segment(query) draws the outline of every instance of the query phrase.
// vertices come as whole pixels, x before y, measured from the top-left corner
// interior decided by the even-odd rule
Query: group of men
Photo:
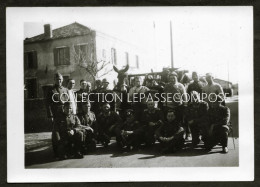
[[[109,83],[106,79],[95,81],[95,89],[91,90],[91,83],[84,80],[80,81],[80,90],[74,92],[75,80],[71,79],[68,81],[67,88],[62,86],[63,78],[60,73],[54,74],[55,83],[48,93],[46,98],[48,115],[52,120],[54,128],[52,133],[53,149],[56,156],[61,159],[65,159],[71,156],[78,158],[83,158],[86,153],[95,150],[97,142],[105,147],[110,145],[111,137],[116,137],[116,141],[120,150],[128,151],[139,149],[143,144],[146,147],[151,147],[158,141],[160,144],[162,153],[176,152],[184,147],[185,138],[191,131],[192,141],[192,147],[196,147],[202,140],[204,143],[205,150],[210,151],[216,144],[221,143],[223,152],[227,153],[228,135],[230,131],[230,112],[229,108],[223,105],[223,91],[220,85],[214,82],[211,74],[206,74],[207,85],[201,82],[196,72],[192,74],[193,81],[187,87],[187,92],[184,85],[178,82],[177,73],[173,72],[168,75],[168,82],[163,85],[159,85],[156,81],[148,77],[143,84],[141,77],[135,77],[133,87],[128,89],[126,84],[120,85],[119,91],[124,94],[128,94],[130,99],[136,94],[144,94],[161,92],[174,94],[179,93],[185,97],[179,100],[165,100],[165,102],[156,102],[152,99],[145,100],[144,98],[139,102],[133,102],[129,103],[125,96],[119,107],[112,98],[107,101],[98,102],[82,101],[83,93],[114,93],[115,91],[108,88]],[[216,97],[211,100],[207,97],[204,102],[201,98],[202,93]],[[93,94],[92,101],[97,101],[98,94]],[[187,94],[193,98],[188,101]]]

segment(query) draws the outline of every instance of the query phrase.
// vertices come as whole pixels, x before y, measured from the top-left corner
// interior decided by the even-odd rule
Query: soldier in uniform
[[[156,108],[155,109],[155,105],[154,101],[150,100],[147,103],[147,109],[145,109],[142,117],[142,121],[144,134],[144,139],[146,146],[150,146],[155,143],[155,139],[156,141],[154,134],[157,129],[158,128],[159,128],[162,123],[164,119],[164,117],[163,113],[160,109]]]
[[[141,77],[135,77],[134,80],[135,86],[130,89],[129,92],[129,99],[133,102],[132,105],[133,110],[134,108],[134,113],[137,120],[140,121],[144,110],[146,107],[146,100],[145,98],[141,100],[141,94],[143,94],[145,95],[149,90],[150,89],[145,86],[142,86],[141,83],[142,80]],[[138,99],[134,99],[135,96]]]
[[[198,92],[200,95],[199,95],[201,99],[202,95],[202,89],[204,84],[199,80],[198,73],[196,72],[192,72],[192,76],[193,82],[188,85],[187,92],[190,96],[191,94],[191,92],[194,91]]]
[[[77,101],[78,101],[77,106],[77,111],[78,113],[82,113],[82,98],[85,94],[86,97],[88,93],[89,94],[91,90],[91,83],[86,81],[87,80],[82,79],[80,82],[80,91],[79,89],[76,93]]]
[[[210,107],[208,112],[209,120],[208,136],[205,143],[206,150],[210,151],[213,147],[219,143],[221,143],[223,152],[226,153],[228,152],[228,146],[227,148],[228,142],[228,135],[231,129],[230,120],[230,110],[228,107],[221,105],[222,98],[218,95],[215,100],[213,95],[211,99],[212,101],[214,100],[216,101],[210,103]]]
[[[219,84],[215,82],[214,83],[213,77],[211,73],[207,73],[206,76],[206,80],[208,84],[202,88],[202,92],[207,96],[205,98],[204,95],[202,99],[209,103],[210,102],[209,99],[211,95],[217,95],[221,97],[223,101],[222,104],[225,105],[225,97],[222,86]]]
[[[185,127],[186,134],[186,138],[189,139],[191,135],[190,132],[190,130],[184,118],[184,112],[187,105],[187,96],[185,88],[183,85],[184,84],[179,83],[177,77],[178,76],[177,73],[173,72],[168,76],[169,83],[166,84],[164,88],[164,93],[169,96],[170,96],[171,99],[166,99],[166,102],[164,102],[164,114],[167,114],[167,110],[169,110],[170,109],[175,111],[176,113],[176,120],[179,120],[182,126]]]
[[[101,80],[96,80],[95,83],[95,88],[91,93],[93,94],[91,94],[89,99],[94,102],[91,103],[91,111],[93,111],[94,112],[96,116],[101,112],[100,106],[98,105],[100,105],[98,101],[98,93],[101,93],[102,85],[102,84]]]
[[[78,116],[80,120],[82,125],[85,127],[84,139],[85,145],[84,144],[85,151],[94,151],[96,148],[97,127],[96,122],[96,117],[94,113],[95,112],[90,111],[91,106],[90,102],[86,102],[82,103],[82,113],[79,113]]]
[[[105,103],[109,103],[111,108],[111,110],[116,111],[115,106],[114,96],[114,92],[111,90],[110,90],[108,86],[109,84],[108,80],[105,77],[102,81],[102,87],[100,91],[100,93],[104,94],[104,100],[103,102],[100,98],[99,102],[100,102],[102,106]]]
[[[163,86],[158,84],[156,81],[157,80],[154,80],[152,75],[148,75],[146,80],[146,84],[144,84],[148,87],[147,88],[151,89],[146,93],[151,94],[152,94],[153,97],[157,92],[158,96],[158,108],[163,109],[163,103],[161,102],[162,100],[161,94],[163,93],[164,88]]]
[[[84,138],[84,136],[80,122],[80,121],[76,115],[73,115],[71,102],[66,102],[64,106],[64,111],[59,117],[55,119],[55,132],[59,132],[59,136],[58,153],[60,159],[66,159],[68,154],[72,154],[77,158],[83,158],[83,156],[81,152],[83,144]]]
[[[183,148],[185,140],[183,139],[184,130],[180,125],[180,121],[179,123],[176,119],[175,112],[172,110],[168,110],[167,112],[166,119],[163,123],[156,131],[155,135],[159,142],[160,142],[162,150],[160,151],[163,153],[170,153],[175,152]]]
[[[68,95],[68,89],[62,86],[63,78],[61,74],[60,73],[56,73],[54,76],[55,85],[48,91],[46,99],[47,113],[48,119],[49,117],[54,125],[52,133],[52,140],[53,150],[56,157],[58,157],[57,148],[58,140],[60,135],[59,134],[56,130],[54,121],[60,116],[62,115],[63,111],[64,103],[69,100]]]
[[[104,147],[107,147],[110,142],[111,137],[114,136],[119,137],[120,135],[120,131],[118,127],[119,126],[122,124],[122,120],[118,114],[110,109],[110,104],[106,103],[104,103],[102,107],[102,111],[97,117],[97,122],[98,136],[98,140],[102,143]]]
[[[183,119],[183,105],[187,106],[186,105],[187,97],[185,88],[184,87],[180,82],[179,84],[177,77],[177,73],[173,72],[169,75],[168,80],[169,78],[169,83],[166,84],[164,88],[164,92],[167,96],[168,93],[170,95],[172,99],[167,99],[165,103],[164,104],[164,109],[166,115],[167,111],[167,110],[171,109],[176,111],[176,119],[182,121]]]
[[[201,132],[203,137],[203,139],[206,133],[206,129],[208,125],[208,111],[209,107],[207,102],[203,101],[200,100],[199,92],[193,91],[189,94],[191,95],[190,101],[188,104],[188,105],[187,109],[185,113],[185,118],[191,130],[192,136],[192,144],[195,148],[200,141],[199,137]]]
[[[119,136],[118,141],[120,144],[121,148],[125,148],[130,151],[134,149],[138,149],[143,140],[143,130],[139,121],[136,121],[135,118],[134,113],[132,109],[128,109],[126,112],[126,119],[124,123],[120,126],[118,127],[120,130],[120,138]]]

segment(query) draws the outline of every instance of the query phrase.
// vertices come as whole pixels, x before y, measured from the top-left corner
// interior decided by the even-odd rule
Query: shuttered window
[[[128,52],[125,52],[126,66],[128,64],[129,66],[129,56]]]
[[[70,54],[69,47],[64,47],[60,48],[54,48],[54,64],[55,66],[64,65],[70,65]]]
[[[115,48],[111,48],[111,60],[114,65],[117,65],[117,60],[116,49]]]
[[[139,58],[137,54],[136,57],[136,68],[139,69]]]
[[[94,60],[93,57],[94,57],[93,52],[94,54],[93,49],[93,44],[78,44],[80,45],[76,45],[75,48],[76,58],[75,58],[78,63],[89,63]]]
[[[36,51],[33,51],[29,52],[25,52],[24,55],[24,68],[27,69],[37,69],[38,67],[37,57],[37,53]]]

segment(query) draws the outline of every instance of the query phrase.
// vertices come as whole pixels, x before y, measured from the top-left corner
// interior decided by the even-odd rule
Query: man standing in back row
[[[55,131],[56,127],[55,126],[54,121],[63,114],[64,103],[68,100],[68,89],[62,86],[63,78],[61,74],[60,73],[56,73],[54,76],[55,85],[54,83],[54,85],[47,94],[46,102],[47,110],[47,115],[51,120],[54,125],[53,124],[52,140],[53,150],[56,157],[58,156],[57,149],[57,145],[60,137],[59,132]]]

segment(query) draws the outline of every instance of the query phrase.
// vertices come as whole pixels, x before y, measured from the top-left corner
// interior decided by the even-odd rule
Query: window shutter
[[[64,58],[65,63],[63,64],[68,64],[69,66],[70,62],[70,52],[69,47],[65,47],[65,60]]]
[[[57,66],[58,64],[58,49],[56,48],[54,48],[54,65]]]
[[[74,48],[76,54],[79,55],[79,46],[77,45],[75,45]]]
[[[33,68],[36,69],[38,68],[37,53],[37,51],[33,51]]]
[[[114,64],[117,65],[117,53],[115,48],[114,51]]]

